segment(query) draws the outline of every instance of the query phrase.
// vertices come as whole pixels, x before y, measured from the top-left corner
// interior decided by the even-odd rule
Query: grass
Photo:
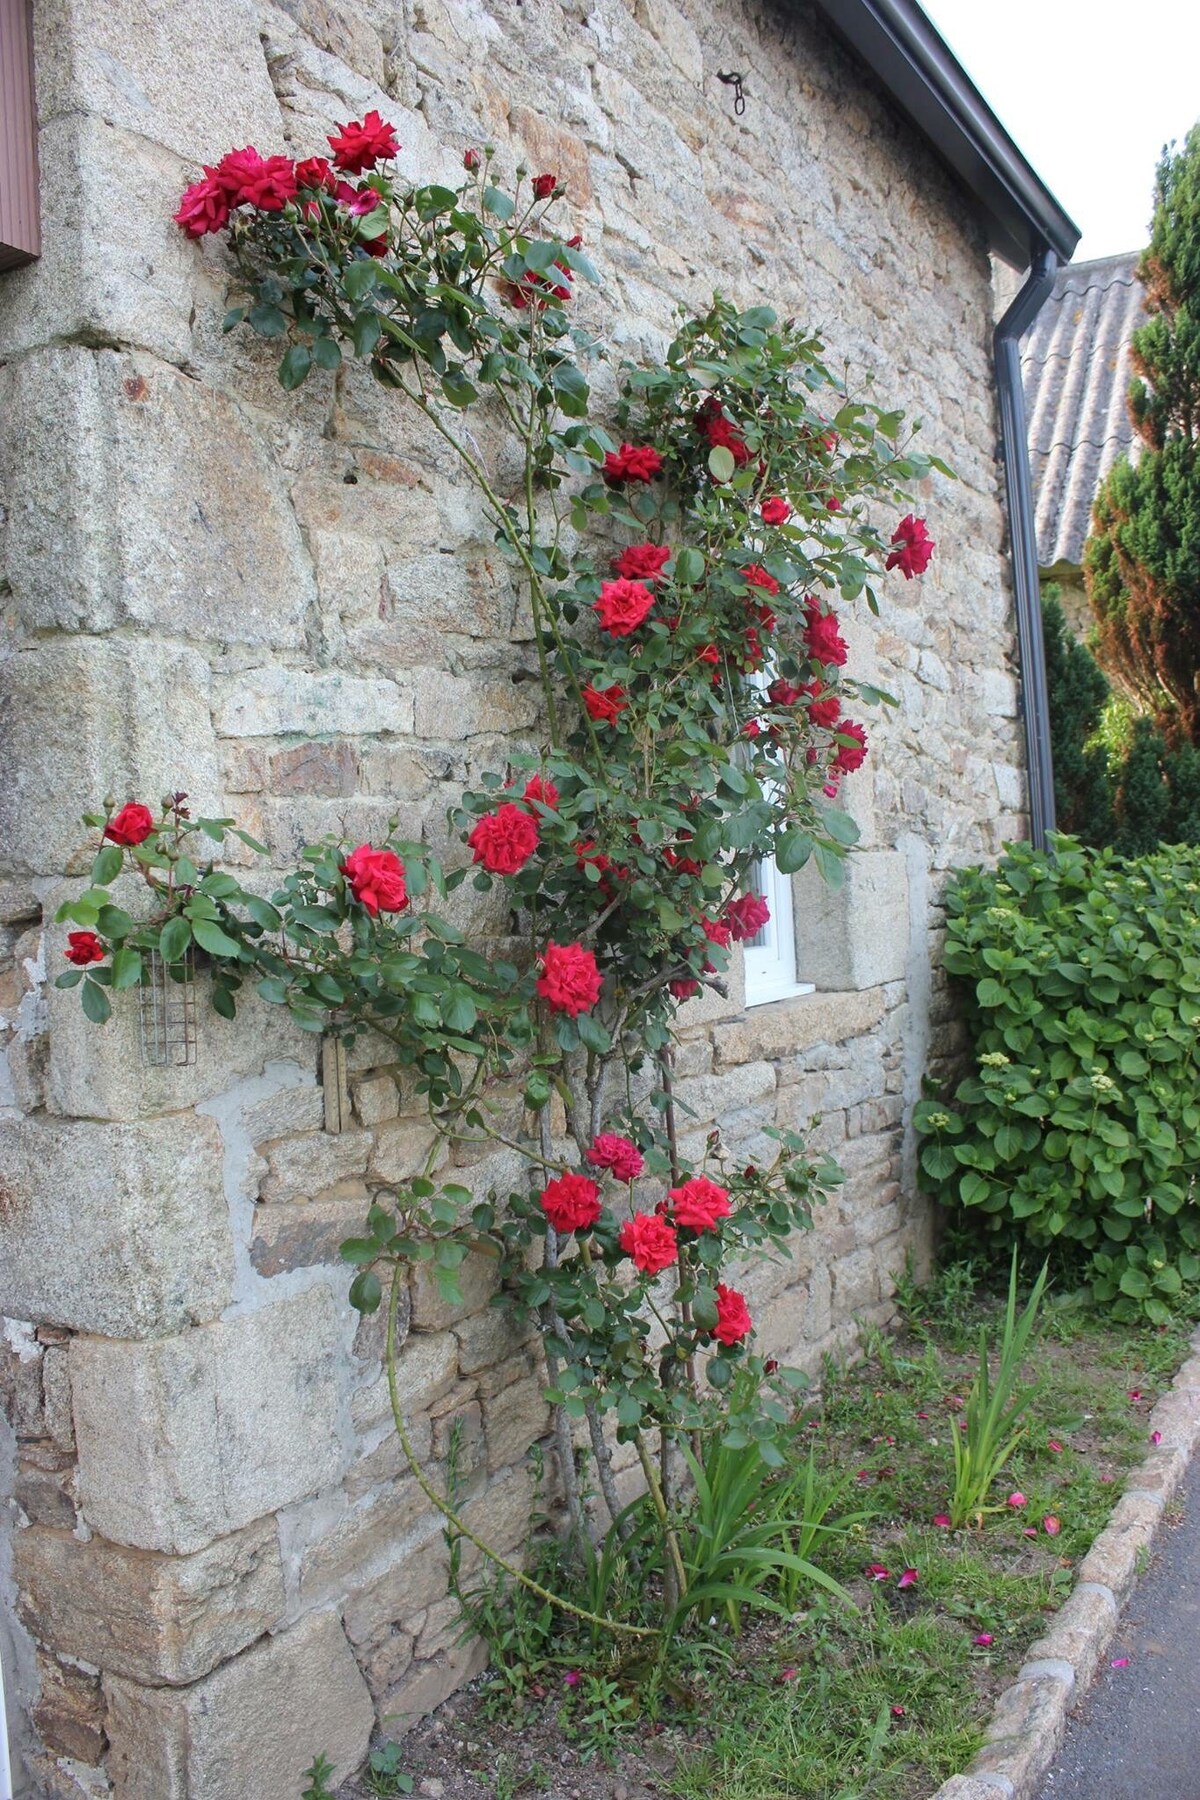
[[[1188,1320],[1159,1329],[1115,1326],[1070,1297],[1047,1296],[1029,1369],[1039,1379],[1022,1438],[992,1497],[1021,1493],[1026,1503],[989,1516],[982,1528],[951,1532],[933,1523],[948,1507],[954,1479],[952,1437],[977,1366],[979,1325],[998,1341],[1005,1297],[978,1290],[971,1266],[956,1265],[927,1290],[901,1289],[903,1324],[895,1336],[869,1332],[860,1361],[824,1369],[821,1398],[809,1407],[802,1438],[824,1480],[849,1477],[836,1512],[858,1517],[813,1553],[825,1573],[851,1592],[857,1611],[808,1584],[799,1592],[793,1617],[753,1619],[741,1637],[720,1621],[666,1681],[564,1656],[513,1681],[495,1677],[468,1703],[463,1727],[485,1747],[493,1785],[446,1787],[450,1796],[534,1796],[561,1758],[593,1765],[596,1796],[611,1793],[605,1766],[681,1800],[922,1800],[970,1761],[997,1697],[1074,1584],[1075,1569],[1114,1506],[1123,1475],[1147,1453],[1151,1406],[1187,1353]],[[420,1754],[421,1733],[406,1742],[416,1765],[441,1774],[443,1767]],[[576,1660],[582,1672],[564,1687],[563,1663]],[[888,1569],[887,1580],[870,1580],[871,1563]],[[898,1587],[903,1570],[916,1570],[915,1582]]]

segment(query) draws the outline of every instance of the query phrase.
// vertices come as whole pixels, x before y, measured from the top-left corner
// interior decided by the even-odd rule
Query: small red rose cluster
[[[263,158],[254,146],[228,152],[213,166],[205,166],[203,177],[186,189],[174,219],[193,239],[224,230],[233,211],[244,205],[260,212],[280,212],[293,201],[302,201],[310,218],[315,211],[315,197],[324,193],[346,206],[353,215],[372,212],[381,201],[377,190],[368,186],[356,188],[338,175],[362,175],[395,156],[400,149],[394,128],[373,110],[362,120],[341,125],[328,138],[332,158],[312,157],[296,162],[281,154]]]
[[[706,1232],[718,1232],[722,1221],[731,1215],[728,1191],[701,1174],[674,1186],[653,1213],[634,1212],[617,1233],[619,1246],[643,1275],[654,1276],[679,1261],[680,1233],[694,1239]],[[539,1199],[548,1223],[563,1234],[591,1230],[603,1214],[599,1182],[585,1175],[568,1172],[548,1182]],[[633,1182],[643,1173],[644,1159],[632,1140],[607,1132],[597,1137],[587,1152],[588,1163],[624,1182]],[[752,1329],[752,1321],[742,1293],[719,1282],[716,1287],[717,1320],[710,1334],[728,1348],[741,1342]]]

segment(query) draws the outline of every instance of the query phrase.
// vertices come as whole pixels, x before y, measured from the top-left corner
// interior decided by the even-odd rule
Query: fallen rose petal
[[[1062,1444],[1052,1438],[1048,1443],[1048,1449],[1052,1452],[1060,1454],[1063,1448]]]
[[[966,1403],[962,1395],[952,1394],[945,1397],[944,1404],[955,1409],[961,1409]]]
[[[902,1590],[917,1584],[918,1578],[918,1571],[914,1568],[906,1568],[902,1572],[897,1585]]]
[[[988,1647],[992,1645],[994,1641],[993,1633],[985,1632],[980,1632],[973,1638],[973,1644],[978,1647]]]
[[[879,1582],[890,1579],[888,1569],[880,1563],[870,1563],[865,1571],[872,1581]]]
[[[1036,1528],[1032,1527],[1027,1527],[1023,1529],[1023,1535],[1030,1538],[1036,1538],[1038,1534]]]
[[[581,1681],[581,1672],[577,1669],[568,1669],[564,1676],[564,1684],[571,1688],[579,1687]]]
[[[1162,1440],[1162,1434],[1160,1430],[1155,1430],[1150,1435],[1150,1442],[1155,1446],[1161,1445]]]
[[[1127,1391],[1127,1398],[1132,1402],[1136,1402],[1140,1401],[1142,1397],[1141,1390],[1135,1388]]]
[[[1115,1478],[1111,1475],[1102,1475],[1098,1477],[1098,1481],[1102,1484],[1111,1484]]]
[[[922,1420],[927,1420],[929,1416],[928,1412],[923,1410],[916,1413],[916,1418]]]
[[[1007,1502],[1008,1506],[1014,1509],[1019,1509],[1023,1507],[1027,1504],[1027,1499],[1025,1495],[1018,1491],[1014,1491],[1008,1497]]]
[[[1054,1515],[1046,1515],[1043,1520],[1043,1529],[1049,1535],[1054,1536],[1058,1535],[1061,1529],[1061,1524],[1059,1518]]]
[[[781,1671],[778,1679],[781,1684],[790,1682],[796,1679],[797,1671],[796,1667],[787,1667]]]
[[[906,1711],[903,1705],[896,1704],[891,1707],[891,1713],[894,1718],[904,1718]]]
[[[932,1522],[935,1527],[946,1529],[950,1528],[951,1524],[951,1519],[949,1515],[945,1513],[940,1513],[933,1516]]]
[[[861,1483],[867,1483],[871,1481],[872,1477],[869,1470],[863,1468],[856,1473],[855,1480]]]
[[[1130,1659],[1126,1657],[1113,1658],[1110,1662],[1110,1667],[1115,1669],[1128,1667],[1130,1663]]]

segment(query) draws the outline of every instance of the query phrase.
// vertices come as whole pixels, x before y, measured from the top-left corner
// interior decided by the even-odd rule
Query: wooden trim
[[[21,266],[41,255],[41,245],[33,59],[32,0],[0,0],[0,271]]]

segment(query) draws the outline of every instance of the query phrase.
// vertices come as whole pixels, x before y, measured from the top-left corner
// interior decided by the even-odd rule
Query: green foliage
[[[1097,496],[1084,564],[1089,593],[1098,622],[1101,662],[1127,685],[1164,729],[1172,745],[1200,740],[1200,706],[1196,680],[1200,667],[1200,126],[1195,126],[1178,153],[1165,152],[1158,169],[1151,242],[1139,266],[1149,320],[1133,336],[1133,359],[1138,375],[1130,390],[1130,412],[1144,445],[1136,463],[1123,458],[1114,467]]]
[[[1177,847],[1131,863],[1058,837],[1047,854],[1015,846],[997,870],[963,870],[948,888],[946,967],[961,983],[975,1066],[949,1101],[924,1099],[915,1110],[922,1182],[945,1206],[967,1209],[993,1245],[1025,1241],[1042,1254],[1050,1250],[1067,1272],[1088,1277],[1096,1300],[1112,1305],[1115,1317],[1165,1323],[1181,1297],[1200,1282],[1200,1228],[1191,1194],[1200,1146],[1200,905],[1200,851]]]
[[[303,1772],[308,1784],[302,1791],[301,1800],[337,1800],[330,1786],[336,1772],[335,1767],[323,1753],[319,1753],[309,1768]]]
[[[1096,737],[1110,685],[1085,646],[1076,640],[1067,623],[1055,587],[1042,596],[1042,614],[1057,822],[1061,830],[1096,848],[1111,841],[1113,796],[1108,756]]]
[[[414,1789],[414,1778],[403,1769],[404,1753],[401,1744],[389,1742],[371,1751],[363,1778],[369,1793],[379,1800],[393,1800],[393,1797],[411,1794]]]
[[[952,1426],[954,1480],[949,1512],[952,1529],[960,1529],[969,1522],[981,1522],[984,1514],[1003,1509],[990,1500],[994,1484],[1008,1464],[1026,1429],[1020,1422],[1036,1392],[1036,1386],[1018,1386],[1021,1365],[1028,1352],[1048,1273],[1044,1264],[1027,1303],[1018,1318],[1017,1309],[1018,1254],[1014,1248],[997,1370],[992,1376],[987,1327],[980,1325],[977,1372],[966,1405],[964,1426]]]

